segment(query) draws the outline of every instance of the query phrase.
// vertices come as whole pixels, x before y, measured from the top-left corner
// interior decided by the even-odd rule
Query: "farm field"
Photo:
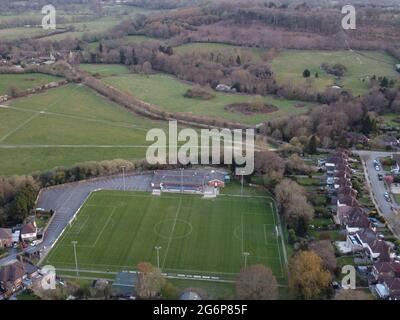
[[[127,45],[140,44],[147,41],[159,41],[160,43],[164,43],[164,40],[150,37],[142,35],[129,35],[131,36],[126,36],[122,38],[116,40],[121,40],[123,45]],[[99,41],[96,41],[89,43],[88,46],[91,52],[94,52],[98,49],[99,45]],[[104,43],[106,43],[114,40],[103,40]]]
[[[4,40],[25,39],[33,37],[50,35],[44,39],[49,40],[62,40],[68,37],[77,38],[81,39],[85,33],[96,33],[106,31],[119,23],[123,20],[132,18],[137,14],[147,14],[154,11],[132,6],[116,5],[102,8],[103,12],[105,16],[98,18],[90,9],[87,5],[69,4],[67,12],[65,6],[57,6],[57,14],[58,22],[57,29],[67,28],[73,26],[75,30],[65,33],[52,35],[53,31],[46,31],[39,27],[24,27],[24,21],[35,21],[35,25],[40,25],[43,17],[40,10],[34,11],[27,11],[26,13],[19,15],[5,13],[0,15],[0,26],[7,26],[7,23],[13,21],[21,21],[21,27],[0,29],[0,39]]]
[[[191,53],[201,53],[214,52],[224,50],[229,50],[233,52],[245,54],[254,62],[262,62],[262,55],[268,51],[266,49],[258,48],[245,47],[219,43],[207,42],[195,42],[193,43],[189,43],[174,47],[174,53],[178,54]]]
[[[61,78],[56,77],[44,74],[33,73],[27,74],[2,74],[0,77],[0,95],[7,94],[7,89],[14,86],[18,90],[24,91],[30,88],[40,85],[46,84],[55,81],[61,80]]]
[[[141,43],[147,41],[158,41],[162,42],[165,40],[161,39],[153,38],[148,36],[140,35],[129,35],[131,36],[126,36],[122,38],[124,44],[136,44]]]
[[[117,64],[97,64],[99,65],[93,64],[80,64],[80,69],[87,72],[92,74],[93,75],[98,75],[103,77],[116,75],[125,74],[129,73],[129,69],[126,66]]]
[[[307,80],[302,76],[304,69],[309,69],[311,73],[311,83],[313,88],[318,91],[324,91],[327,87],[338,85],[350,90],[355,94],[361,94],[368,89],[368,78],[374,75],[378,76],[385,76],[391,79],[400,79],[400,74],[395,71],[394,65],[397,63],[395,59],[383,52],[373,51],[349,52],[351,51],[331,51],[289,50],[285,50],[272,60],[271,64],[279,83],[283,84],[292,83],[295,85],[305,85]],[[340,63],[347,67],[345,75],[340,79],[336,79],[320,68],[323,63],[327,63],[331,64]],[[319,74],[319,78],[315,78],[315,73]]]
[[[84,34],[92,34],[106,31],[117,25],[117,24],[121,22],[117,17],[106,17],[98,19],[92,21],[72,23],[72,24],[68,23],[62,24],[57,25],[57,27],[62,28],[68,28],[69,26],[73,26],[74,30],[64,33],[53,35],[43,38],[43,40],[50,40],[55,41],[62,40],[68,37],[79,39],[81,39]]]
[[[77,252],[80,269],[91,270],[103,272],[107,271],[134,270],[137,263],[145,261],[157,265],[155,246],[161,246],[160,255],[160,266],[165,273],[209,276],[232,280],[244,265],[243,251],[250,253],[247,260],[248,265],[261,263],[270,267],[280,282],[285,280],[283,255],[280,238],[276,233],[276,217],[271,199],[266,197],[249,197],[243,198],[232,195],[221,195],[215,199],[204,199],[200,196],[192,195],[167,194],[156,198],[149,193],[110,191],[100,191],[91,195],[74,221],[67,229],[43,263],[53,265],[58,269],[74,270],[75,266],[73,248],[70,241],[78,241]]]
[[[54,31],[50,30],[46,31],[41,28],[33,27],[29,28],[25,27],[18,27],[14,28],[0,29],[0,39],[4,41],[8,40],[25,39],[34,37],[43,36],[53,33]]]
[[[280,100],[269,96],[264,98],[265,103],[275,105],[280,110],[270,113],[245,115],[238,112],[232,112],[224,109],[225,106],[234,103],[250,103],[254,97],[246,95],[219,93],[215,92],[215,98],[208,100],[202,100],[185,98],[184,94],[192,86],[173,77],[161,74],[147,76],[136,74],[129,74],[103,78],[104,82],[116,88],[132,94],[141,100],[158,106],[167,111],[185,113],[201,116],[226,120],[255,125],[261,122],[290,114],[299,114],[307,111],[309,107],[297,107],[298,101]]]
[[[64,86],[28,97],[10,101],[8,105],[0,108],[0,175],[25,174],[35,171],[50,169],[56,166],[69,166],[79,162],[93,160],[109,160],[118,158],[131,159],[144,158],[148,144],[145,140],[146,132],[153,127],[165,128],[167,124],[150,120],[137,116],[132,113],[96,94],[86,87],[73,84]]]

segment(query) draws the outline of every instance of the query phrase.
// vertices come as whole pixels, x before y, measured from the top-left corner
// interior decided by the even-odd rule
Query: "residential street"
[[[393,198],[392,202],[388,202],[384,197],[384,193],[388,191],[385,186],[384,181],[379,181],[378,173],[384,174],[383,168],[379,172],[375,169],[373,161],[378,158],[390,156],[394,153],[390,152],[370,151],[355,151],[355,153],[359,154],[362,159],[365,174],[371,190],[373,200],[380,214],[385,217],[395,235],[400,238],[400,214],[396,214],[396,210],[392,209],[400,209],[400,206],[395,203]]]

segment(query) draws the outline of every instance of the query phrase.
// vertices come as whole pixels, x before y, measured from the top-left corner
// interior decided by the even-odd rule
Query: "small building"
[[[216,88],[216,91],[230,93],[235,93],[236,91],[236,89],[224,84],[218,84]]]
[[[20,238],[21,232],[20,230],[15,230],[12,235],[12,243],[15,244],[20,242],[21,236]]]
[[[128,298],[135,298],[137,295],[138,276],[137,272],[125,271],[117,273],[115,280],[112,285],[112,289],[114,293],[118,296]]]
[[[21,232],[21,240],[24,241],[32,241],[37,239],[37,229],[36,222],[34,221],[32,222],[27,223],[22,227]]]
[[[13,243],[13,237],[12,230],[7,228],[0,228],[0,247],[11,247]]]
[[[392,155],[392,159],[393,159],[395,163],[394,166],[393,166],[395,170],[399,171],[400,169],[400,154],[394,154]]]
[[[179,300],[202,300],[199,294],[191,290],[183,292],[179,298]]]
[[[384,147],[395,147],[399,145],[399,140],[395,137],[391,135],[384,135],[380,137],[379,140],[380,145]]]
[[[400,72],[400,64],[396,64],[395,67],[396,71],[399,72]]]
[[[225,186],[226,174],[225,172],[214,170],[207,170],[203,169],[199,170],[190,169],[188,170],[159,170],[154,173],[151,185],[153,193],[160,192],[173,192],[196,193],[202,194],[207,192],[207,190],[211,189],[218,193],[218,189]]]

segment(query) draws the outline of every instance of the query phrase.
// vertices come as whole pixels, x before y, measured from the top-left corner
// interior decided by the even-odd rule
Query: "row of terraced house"
[[[378,232],[377,226],[371,222],[367,210],[361,205],[357,199],[357,191],[353,188],[351,179],[356,170],[351,168],[351,164],[358,161],[352,158],[350,153],[345,150],[340,150],[329,156],[326,161],[325,165],[327,180],[327,187],[331,198],[334,202],[335,213],[334,214],[335,223],[341,226],[346,235],[346,241],[335,242],[338,249],[342,254],[353,255],[366,262],[369,266],[369,275],[368,279],[371,287],[374,292],[379,298],[396,300],[400,299],[400,263],[395,261],[394,244],[385,240],[384,236]]]

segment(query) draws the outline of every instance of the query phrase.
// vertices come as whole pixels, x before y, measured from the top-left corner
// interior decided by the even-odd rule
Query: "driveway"
[[[124,180],[122,176],[115,176],[82,181],[80,182],[61,185],[42,190],[38,198],[37,208],[42,208],[48,211],[54,210],[54,215],[44,235],[42,243],[35,248],[30,247],[25,250],[27,253],[41,250],[42,254],[46,255],[69,222],[91,192],[101,189],[108,190],[124,190]],[[128,175],[125,178],[125,190],[136,191],[151,191],[150,183],[152,177],[152,173]],[[6,257],[0,260],[0,265],[4,265],[9,263],[16,259],[17,254],[13,252]]]
[[[361,157],[364,168],[364,172],[370,189],[372,194],[373,200],[378,211],[387,221],[393,233],[400,239],[400,214],[396,214],[396,210],[400,210],[400,206],[394,202],[392,198],[392,202],[388,202],[384,197],[384,193],[389,191],[386,187],[383,181],[379,181],[378,173],[384,173],[384,171],[376,171],[373,161],[378,158],[390,156],[394,153],[392,152],[366,151],[354,151]]]

